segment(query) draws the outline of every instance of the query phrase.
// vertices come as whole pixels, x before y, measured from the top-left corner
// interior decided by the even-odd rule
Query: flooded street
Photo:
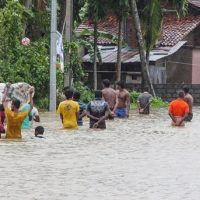
[[[0,141],[0,154],[1,158],[0,167],[0,199],[23,200],[101,200],[200,200],[200,107],[194,108],[194,119],[192,123],[187,123],[185,128],[174,128],[170,126],[170,121],[166,109],[154,110],[150,116],[141,116],[134,112],[132,114],[128,120],[107,121],[107,130],[101,131],[88,130],[88,120],[86,119],[85,125],[78,130],[69,131],[62,130],[59,118],[56,114],[45,113],[41,114],[42,124],[45,128],[45,139],[33,138],[33,130],[23,133],[24,139],[21,141]]]

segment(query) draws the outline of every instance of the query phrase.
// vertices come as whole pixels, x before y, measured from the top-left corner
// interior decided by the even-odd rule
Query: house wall
[[[200,49],[194,49],[192,53],[192,84],[200,84]]]
[[[150,76],[153,84],[165,84],[166,82],[167,75],[166,72],[166,60],[164,59],[160,59],[162,60],[158,60],[153,66],[152,64],[149,66]]]
[[[173,84],[180,83],[188,83],[186,84],[192,83],[192,49],[188,47],[183,46],[181,49],[174,54],[168,57],[167,60],[166,68],[167,72],[167,83],[175,83]]]
[[[199,38],[200,34],[200,26],[196,28],[193,33],[193,37],[191,38],[192,42],[191,40],[191,46],[193,46],[192,57],[192,83],[195,84],[200,84],[200,36]]]

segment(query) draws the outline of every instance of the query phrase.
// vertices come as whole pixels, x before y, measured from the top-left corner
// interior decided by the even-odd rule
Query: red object
[[[5,133],[4,123],[5,121],[5,112],[1,111],[0,112],[0,133]]]

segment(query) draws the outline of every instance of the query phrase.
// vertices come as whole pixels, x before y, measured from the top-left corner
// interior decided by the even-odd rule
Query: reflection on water
[[[108,121],[107,124],[108,129],[101,131],[88,130],[88,121],[86,120],[85,125],[78,130],[68,131],[61,129],[61,127],[58,115],[46,113],[42,114],[43,125],[46,130],[46,139],[33,139],[33,129],[29,132],[24,132],[24,138],[21,142],[17,141],[0,141],[0,153],[1,157],[0,168],[0,199],[27,200],[32,199],[44,200],[42,199],[55,200],[65,199],[74,200],[165,200],[200,200],[200,194],[200,125],[199,121],[200,117],[200,108],[196,107],[193,123],[188,123],[185,128],[172,128],[166,110],[153,111],[150,117],[146,116],[140,116],[134,112],[128,120],[122,120]]]

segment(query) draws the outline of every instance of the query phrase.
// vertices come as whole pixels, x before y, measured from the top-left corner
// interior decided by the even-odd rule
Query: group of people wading
[[[83,119],[86,115],[90,120],[89,127],[91,128],[106,129],[106,119],[123,118],[129,118],[130,106],[131,100],[129,92],[125,88],[124,82],[120,81],[116,83],[116,91],[110,85],[110,81],[106,78],[102,83],[103,89],[95,91],[95,97],[87,106],[82,102],[80,100],[81,94],[77,91],[72,88],[68,87],[64,88],[63,92],[66,98],[66,99],[59,104],[57,112],[60,116],[64,129],[75,129],[83,125]],[[26,122],[28,116],[34,111],[33,106],[33,100],[32,95],[34,90],[30,87],[29,94],[29,100],[28,104],[27,109],[21,108],[21,102],[16,99],[12,100],[11,105],[12,106],[8,106],[6,99],[6,95],[9,89],[9,85],[7,85],[4,94],[2,101],[2,105],[0,105],[0,133],[6,132],[6,139],[21,139],[21,128],[28,122]],[[172,120],[172,125],[177,126],[183,126],[185,121],[191,121],[193,117],[192,106],[193,108],[193,98],[191,94],[189,94],[189,88],[184,86],[183,90],[178,91],[178,98],[170,103],[169,108],[169,115]],[[148,88],[146,88],[143,93],[140,94],[137,101],[138,109],[139,114],[150,114],[150,106],[152,99],[152,95],[148,92]],[[44,130],[43,126],[38,126],[35,130],[35,136],[39,136],[43,134]],[[7,131],[4,130],[4,121],[5,117],[7,120]]]
[[[60,116],[62,123],[64,128],[69,129],[77,128],[83,125],[83,117],[87,116],[90,120],[89,127],[92,128],[106,129],[106,119],[123,118],[128,118],[129,116],[131,99],[130,94],[125,88],[124,82],[120,81],[116,83],[116,91],[110,85],[110,80],[106,79],[102,81],[102,85],[103,89],[95,91],[95,98],[87,105],[80,101],[81,94],[77,91],[73,89],[68,87],[64,88],[64,93],[66,100],[60,103],[57,111]],[[193,116],[192,110],[193,102],[193,97],[189,93],[189,88],[184,86],[183,90],[178,91],[178,98],[170,103],[169,108],[169,115],[172,120],[172,125],[177,126],[183,126],[185,121],[191,121]],[[153,98],[151,94],[149,93],[148,88],[145,88],[143,92],[139,96],[137,101],[138,109],[139,114],[150,114],[150,105]]]
[[[95,99],[90,102],[87,106],[82,102],[80,100],[81,94],[77,91],[71,88],[64,88],[64,93],[66,100],[60,103],[57,111],[60,115],[62,123],[64,128],[77,128],[83,124],[83,117],[87,116],[90,120],[90,128],[94,128],[105,129],[106,127],[106,119],[112,119],[115,117],[121,118],[125,118],[129,117],[130,105],[130,96],[129,92],[125,89],[123,81],[117,82],[117,90],[111,89],[109,80],[105,79],[102,83],[104,89],[95,91]]]
[[[22,138],[21,129],[29,129],[31,125],[32,121],[32,120],[36,122],[40,122],[39,112],[38,112],[37,108],[33,106],[33,96],[34,88],[32,87],[29,89],[28,94],[28,102],[24,104],[25,103],[22,104],[19,99],[13,99],[10,105],[10,99],[7,98],[10,87],[10,84],[6,84],[3,97],[2,100],[2,104],[0,104],[0,136],[5,133],[5,139],[20,139]],[[44,128],[41,126],[37,126],[35,129],[35,136],[41,138],[44,132]],[[5,127],[4,121],[6,118],[7,126],[7,130]]]

